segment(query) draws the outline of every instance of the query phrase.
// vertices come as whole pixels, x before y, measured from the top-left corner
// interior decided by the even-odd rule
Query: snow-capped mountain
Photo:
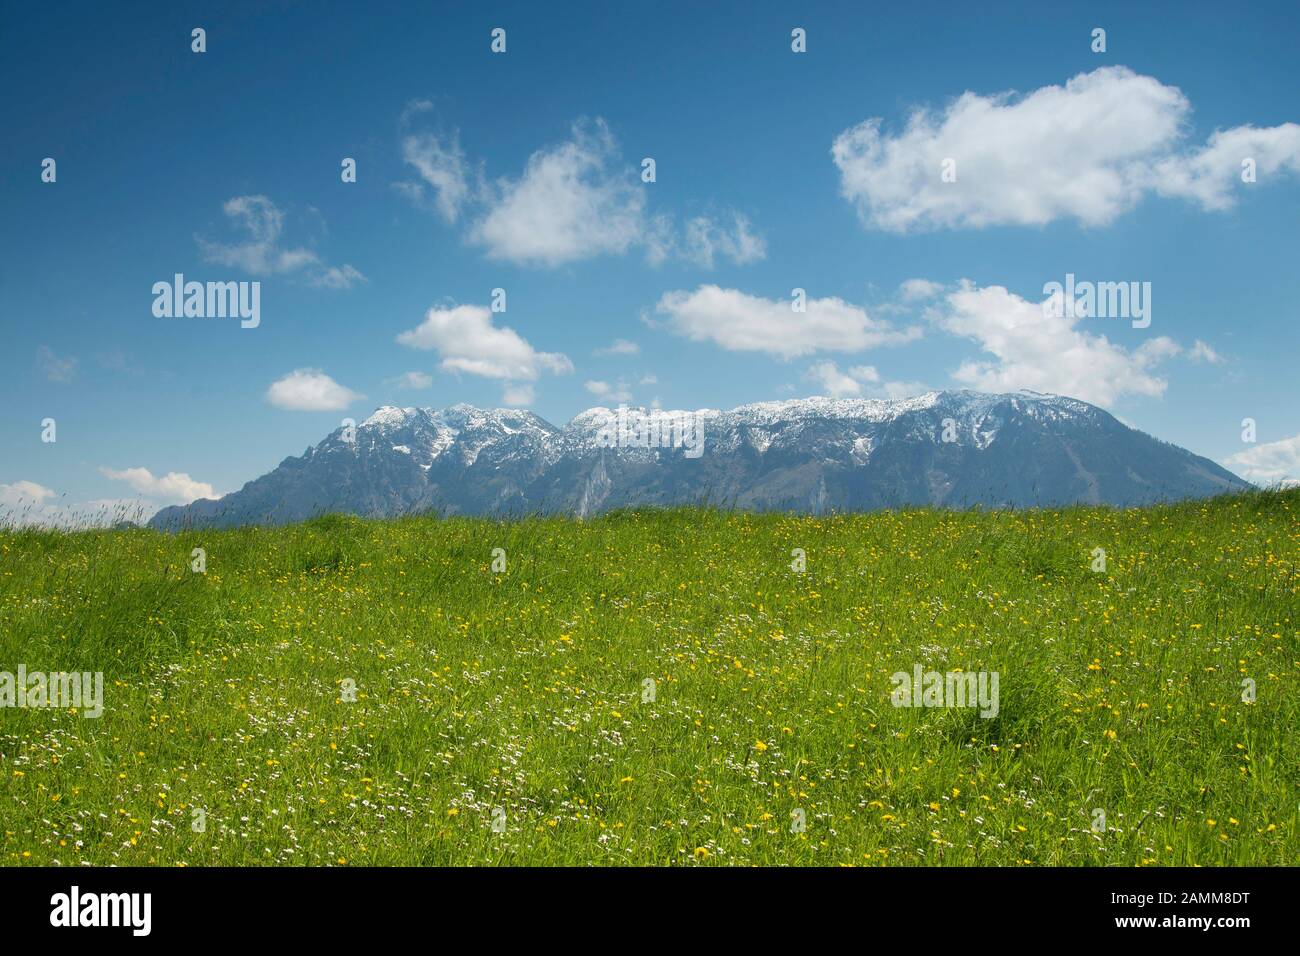
[[[1029,392],[998,395],[952,390],[892,401],[815,398],[750,404],[727,411],[670,412],[642,409],[589,408],[560,429],[529,412],[457,405],[441,410],[385,406],[354,428],[339,428],[315,446],[226,497],[161,510],[150,523],[155,528],[290,522],[333,511],[378,517],[431,510],[447,514],[593,513],[622,506],[708,503],[752,510],[851,511],[908,505],[1054,506],[1072,503],[1131,505],[1203,496],[1250,487],[1245,481],[1206,459],[1127,427],[1100,409],[1076,399]]]

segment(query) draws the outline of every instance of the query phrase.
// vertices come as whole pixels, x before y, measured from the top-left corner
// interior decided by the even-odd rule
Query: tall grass
[[[1296,625],[1300,492],[1287,490],[1153,508],[998,512],[909,511],[822,517],[744,514],[706,508],[618,512],[588,521],[538,517],[511,521],[425,517],[375,521],[327,515],[293,527],[160,534],[145,530],[0,532],[0,671],[103,671],[107,691],[101,719],[53,709],[0,709],[0,861],[9,864],[1227,864],[1295,864],[1300,856],[1300,650]],[[913,668],[999,672],[1000,713],[892,707],[890,675]],[[206,551],[206,574],[190,570],[193,548]],[[492,572],[492,548],[506,550],[506,572]],[[1106,550],[1106,572],[1089,569],[1095,547]],[[807,552],[806,572],[791,570],[794,548]]]

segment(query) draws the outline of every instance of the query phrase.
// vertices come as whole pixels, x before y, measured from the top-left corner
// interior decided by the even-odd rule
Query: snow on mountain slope
[[[1133,505],[1203,496],[1249,487],[1245,482],[1208,460],[1129,428],[1101,409],[1071,398],[1028,392],[997,395],[949,390],[897,400],[807,398],[749,404],[730,410],[587,409],[560,429],[527,411],[455,405],[441,410],[384,406],[351,430],[341,427],[304,453],[222,499],[162,510],[150,524],[160,528],[296,521],[326,511],[385,516],[431,510],[452,514],[593,513],[615,507],[709,502],[754,510],[845,511],[909,505],[1057,506],[1076,502]]]

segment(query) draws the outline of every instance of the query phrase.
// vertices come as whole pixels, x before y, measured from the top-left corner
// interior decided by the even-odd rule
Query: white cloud
[[[414,167],[424,184],[404,182],[393,184],[417,203],[425,203],[425,184],[433,191],[433,207],[446,222],[454,223],[459,216],[462,208],[471,196],[470,171],[456,135],[446,138],[427,133],[417,133],[406,136],[402,142],[403,161]],[[409,119],[409,107],[402,120]]]
[[[365,276],[351,265],[346,264],[341,267],[329,267],[312,279],[312,284],[325,288],[336,289],[348,289],[359,283],[369,282]]]
[[[1257,485],[1300,485],[1300,434],[1279,441],[1261,444],[1230,456],[1224,460],[1224,466]]]
[[[319,369],[301,368],[289,373],[271,384],[266,393],[267,400],[274,406],[289,410],[316,411],[333,411],[345,409],[354,402],[365,397],[340,384]]]
[[[0,484],[0,508],[7,510],[21,507],[25,505],[42,506],[47,498],[56,497],[56,492],[37,483],[25,480],[21,480],[10,484]]]
[[[647,194],[637,169],[627,162],[604,119],[574,121],[566,140],[531,153],[520,176],[486,181],[481,163],[475,166],[463,154],[456,134],[408,133],[402,140],[403,160],[418,172],[422,181],[392,184],[416,205],[433,209],[448,224],[467,219],[466,240],[485,249],[489,258],[531,266],[555,267],[605,255],[619,256],[639,247],[652,266],[676,256],[711,270],[720,257],[741,265],[765,258],[765,243],[745,215],[732,211],[689,219],[679,237],[671,215],[647,211]],[[429,103],[414,103],[403,114],[399,125],[406,127],[413,115],[433,109]]]
[[[432,376],[420,371],[408,371],[399,376],[386,380],[385,384],[390,387],[403,389],[420,390],[429,388],[433,382]]]
[[[1204,362],[1210,364],[1221,364],[1224,360],[1220,354],[1218,353],[1206,343],[1199,339],[1194,342],[1192,349],[1188,353],[1190,360],[1197,362]]]
[[[248,233],[249,239],[243,243],[227,244],[211,242],[201,237],[197,239],[205,259],[210,262],[235,267],[255,275],[267,275],[292,272],[318,262],[316,255],[305,248],[284,249],[278,246],[284,223],[284,213],[267,197],[259,195],[233,197],[224,203],[223,211],[236,227]]]
[[[538,351],[512,328],[494,326],[491,312],[486,306],[460,305],[447,308],[430,308],[420,326],[397,335],[397,343],[416,349],[437,351],[441,359],[440,368],[506,381],[506,404],[528,405],[533,399],[533,390],[518,384],[534,382],[545,372],[565,374],[573,371],[572,361],[564,354]]]
[[[641,241],[645,249],[645,257],[648,264],[657,267],[677,252],[679,244],[674,232],[675,228],[672,216],[661,213],[650,218],[643,232]]]
[[[596,397],[606,401],[619,402],[627,402],[632,400],[632,394],[624,382],[620,381],[617,385],[612,385],[608,382],[596,380],[590,380],[584,383],[585,389]]]
[[[569,141],[534,153],[527,162],[523,175],[517,179],[501,178],[491,189],[494,194],[488,212],[471,228],[470,240],[487,248],[489,257],[522,264],[554,266],[606,254],[621,255],[640,241],[644,228],[645,195],[631,171],[621,168],[622,161],[610,130],[602,120],[574,123]]]
[[[75,376],[79,360],[71,356],[64,358],[59,356],[47,346],[41,346],[38,350],[38,357],[43,374],[51,381],[65,384],[71,382]]]
[[[22,480],[9,484],[0,484],[0,527],[35,527],[73,529],[110,526],[120,521],[128,520],[143,524],[157,509],[157,505],[138,499],[98,499],[68,504],[58,504],[51,500],[57,497],[57,492],[33,482]]]
[[[1235,204],[1233,190],[1238,187],[1249,188],[1262,184],[1279,172],[1300,173],[1300,125],[1288,123],[1267,129],[1245,126],[1214,132],[1205,146],[1184,155],[1166,158],[1157,165],[1151,186],[1158,194],[1195,200],[1206,210],[1227,210]],[[1247,159],[1254,159],[1256,184],[1242,183],[1243,161]]]
[[[881,398],[898,399],[926,392],[926,386],[918,382],[895,381],[882,382],[878,371],[872,366],[855,366],[841,371],[834,361],[824,360],[811,365],[804,376],[816,383],[821,394],[834,398]]]
[[[868,226],[896,232],[938,228],[979,228],[998,224],[1041,225],[1064,217],[1089,225],[1106,225],[1150,192],[1193,200],[1208,210],[1232,206],[1232,188],[1241,187],[1241,160],[1255,157],[1261,181],[1281,170],[1300,171],[1300,126],[1292,124],[1266,129],[1242,127],[1216,132],[1204,147],[1187,149],[1181,144],[1192,113],[1190,103],[1180,90],[1122,67],[1106,67],[1071,78],[1064,86],[1045,86],[1022,96],[1008,92],[985,96],[967,91],[942,110],[916,109],[898,134],[885,133],[877,117],[842,132],[833,143],[831,154],[841,174],[841,190]],[[955,160],[956,181],[944,182],[941,173],[946,160]]]
[[[610,346],[595,350],[594,355],[598,356],[621,355],[631,355],[639,353],[640,349],[638,344],[629,340],[623,339],[616,339]]]
[[[761,351],[787,359],[822,351],[852,352],[911,341],[921,336],[920,329],[895,330],[889,323],[870,318],[863,308],[834,297],[806,300],[806,312],[796,313],[787,300],[772,300],[713,285],[702,285],[693,292],[675,291],[663,294],[655,311],[666,316],[669,330],[694,341],[711,341],[731,351]]]
[[[725,256],[738,265],[765,259],[766,245],[763,239],[752,232],[748,218],[738,213],[732,213],[732,227],[730,231],[708,216],[698,216],[688,221],[685,228],[684,245],[684,256],[706,269],[714,269],[715,256]]]
[[[429,112],[434,110],[434,104],[431,100],[425,99],[410,100],[399,116],[399,126],[404,129],[408,127],[412,118],[423,113]]]
[[[814,364],[808,369],[806,377],[816,382],[822,393],[833,398],[861,397],[865,383],[879,383],[879,375],[876,369],[870,366],[858,366],[842,372],[833,361],[825,360]]]
[[[535,390],[531,384],[507,384],[503,390],[502,403],[508,406],[526,406],[532,404],[535,398]]]
[[[904,302],[914,302],[932,299],[941,293],[944,289],[943,284],[921,278],[906,279],[900,286],[899,295]]]
[[[1167,337],[1154,337],[1130,352],[1104,337],[1079,330],[1079,323],[1093,320],[1048,315],[1041,302],[1028,302],[999,285],[980,288],[965,280],[945,298],[944,305],[933,310],[930,317],[947,332],[976,341],[995,361],[965,361],[952,376],[956,381],[982,391],[1003,392],[1024,388],[1066,395],[1106,407],[1125,395],[1161,396],[1168,383],[1151,372],[1155,365],[1182,350]]]
[[[147,468],[139,467],[116,470],[101,466],[98,472],[109,479],[126,482],[134,490],[147,497],[157,499],[167,503],[187,504],[199,498],[212,499],[219,497],[211,484],[194,480],[186,473],[171,472],[156,478]]]
[[[248,233],[248,239],[240,243],[226,244],[195,237],[205,261],[238,269],[259,276],[294,273],[307,270],[313,285],[335,289],[346,289],[359,282],[367,281],[360,271],[346,264],[340,268],[325,266],[314,252],[304,247],[285,248],[279,243],[284,227],[284,213],[266,196],[251,195],[231,198],[223,204],[223,211],[235,228]]]

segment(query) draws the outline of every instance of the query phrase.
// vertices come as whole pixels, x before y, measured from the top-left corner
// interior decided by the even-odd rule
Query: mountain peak
[[[1095,406],[1067,397],[1027,392],[1000,394],[948,390],[894,400],[815,397],[746,404],[729,411],[589,408],[560,429],[524,409],[482,409],[461,403],[442,410],[382,406],[363,422],[356,439],[344,448],[333,433],[323,444],[221,499],[161,510],[150,524],[160,528],[297,521],[328,510],[379,516],[430,510],[451,514],[589,513],[622,507],[709,502],[748,510],[855,511],[904,506],[1058,506],[1082,502],[1128,506],[1242,490],[1249,485],[1207,459],[1135,431]]]
[[[711,408],[671,409],[633,405],[589,407],[575,414],[567,424],[572,426],[617,416],[620,407],[631,416],[676,416],[685,415],[758,417],[767,418],[789,414],[886,421],[907,413],[943,405],[987,407],[1001,400],[1018,399],[1061,406],[1092,407],[1076,399],[1025,389],[1008,393],[986,393],[963,389],[959,390],[935,390],[902,398],[845,398],[814,396],[747,403],[728,410]],[[373,425],[400,425],[421,414],[432,419],[451,423],[478,422],[514,423],[532,421],[548,424],[533,412],[518,408],[487,408],[461,402],[443,408],[380,406],[362,423],[362,427]]]
[[[359,425],[363,428],[374,426],[389,426],[403,424],[418,413],[419,409],[412,407],[408,408],[386,405],[378,408]]]

